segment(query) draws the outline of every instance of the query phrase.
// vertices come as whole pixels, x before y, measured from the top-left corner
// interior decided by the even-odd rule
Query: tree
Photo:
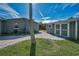
[[[29,28],[31,37],[31,43],[30,54],[31,56],[35,56],[36,48],[36,42],[34,32],[33,24],[34,22],[32,18],[32,3],[29,3],[29,20],[30,30]]]

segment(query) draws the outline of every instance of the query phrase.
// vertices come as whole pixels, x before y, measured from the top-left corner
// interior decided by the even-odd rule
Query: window
[[[51,25],[48,26],[51,27]]]
[[[57,24],[56,27],[56,34],[59,35],[60,35],[60,24]]]
[[[67,29],[67,24],[62,24],[62,29]]]
[[[49,28],[52,28],[52,25],[50,23]]]
[[[60,24],[57,24],[56,27],[56,29],[60,29]]]
[[[62,36],[67,36],[67,24],[62,24],[61,27],[61,32]]]
[[[19,28],[18,23],[15,23],[14,26],[13,30],[14,28],[14,30],[17,29],[18,31]]]
[[[17,25],[13,28],[19,28]]]

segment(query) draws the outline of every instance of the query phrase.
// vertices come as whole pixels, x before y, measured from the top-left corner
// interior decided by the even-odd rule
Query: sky
[[[36,4],[32,4],[33,11],[32,9],[33,13],[33,19],[37,21],[41,21],[43,19],[59,20],[63,19],[62,20],[69,18],[73,16],[74,17],[79,17],[79,4],[75,3],[74,4],[72,3],[34,3]],[[0,3],[0,17],[7,18],[5,19],[12,18],[21,18],[19,17],[24,18],[29,18],[29,6],[28,8],[29,4],[27,3]]]

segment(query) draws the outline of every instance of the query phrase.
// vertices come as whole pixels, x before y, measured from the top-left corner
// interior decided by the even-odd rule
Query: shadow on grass
[[[33,43],[31,42],[30,54],[30,56],[35,56],[36,54],[36,41]]]
[[[79,44],[79,39],[75,39],[68,37],[70,38],[66,37],[57,35],[50,33],[48,34],[50,34],[57,37],[64,38],[67,40],[71,41],[77,44]]]
[[[79,44],[79,39],[75,40],[75,39],[68,38],[67,40],[71,41],[75,43]]]

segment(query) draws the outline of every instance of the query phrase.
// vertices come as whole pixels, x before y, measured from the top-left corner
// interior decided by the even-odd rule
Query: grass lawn
[[[61,55],[66,56],[75,55],[79,55],[79,45],[77,41],[77,43],[67,40],[58,41],[56,40],[51,40],[41,39],[37,39],[36,51],[36,55],[39,56],[39,55],[42,56],[63,56]],[[22,55],[26,56],[25,55],[29,56],[30,54],[30,40],[26,40],[28,41],[24,41],[20,43],[10,46],[6,47],[2,49],[0,49],[0,55],[7,56],[5,55],[10,55],[15,56],[16,55],[21,56],[19,55],[24,56]]]

